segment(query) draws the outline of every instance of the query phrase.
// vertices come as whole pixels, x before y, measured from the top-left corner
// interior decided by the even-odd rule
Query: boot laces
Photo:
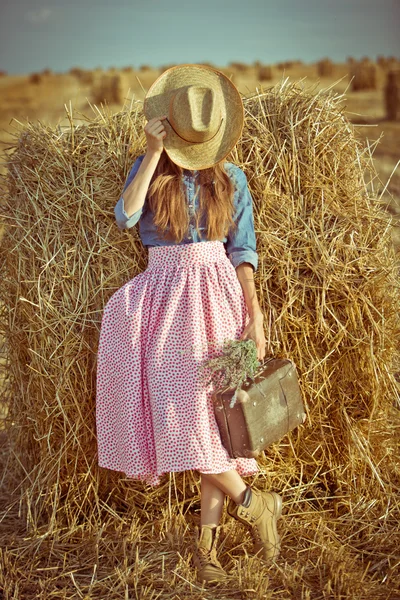
[[[211,549],[209,550],[203,547],[199,547],[198,550],[198,556],[202,567],[204,567],[209,564],[215,565],[216,566],[220,566],[219,562],[215,556],[215,552]]]
[[[279,543],[274,543],[270,541],[266,542],[262,537],[258,528],[254,525],[251,529],[252,534],[254,542],[258,545],[262,546],[267,547],[270,549],[275,549],[280,547]]]
[[[260,534],[258,527],[255,525],[254,524],[251,528],[253,538],[256,543],[262,543],[263,541]]]

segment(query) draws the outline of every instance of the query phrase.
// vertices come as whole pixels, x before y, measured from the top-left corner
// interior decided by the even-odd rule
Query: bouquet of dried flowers
[[[256,370],[261,365],[257,358],[257,348],[255,343],[252,339],[246,340],[229,340],[225,340],[221,355],[207,360],[200,365],[201,379],[206,386],[212,383],[215,389],[218,390],[236,388],[229,407],[233,407],[236,401],[238,389],[249,376],[253,381]]]

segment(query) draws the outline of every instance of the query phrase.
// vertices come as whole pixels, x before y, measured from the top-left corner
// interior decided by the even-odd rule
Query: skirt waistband
[[[195,242],[187,244],[178,244],[163,246],[153,246],[148,248],[148,268],[155,266],[164,266],[171,265],[173,266],[195,264],[209,264],[222,260],[228,260],[223,242],[218,240]]]

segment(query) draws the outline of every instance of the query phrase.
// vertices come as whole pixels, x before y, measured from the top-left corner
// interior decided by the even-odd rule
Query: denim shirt
[[[235,211],[233,217],[238,226],[234,232],[231,227],[226,236],[221,239],[224,244],[229,259],[235,268],[243,262],[251,263],[254,272],[258,269],[258,254],[256,250],[256,238],[254,229],[253,202],[247,183],[247,178],[244,172],[236,165],[225,161],[225,168],[235,185],[234,198]],[[154,246],[175,245],[177,241],[160,239],[153,221],[154,214],[150,209],[146,195],[143,207],[129,216],[125,211],[123,193],[135,176],[145,155],[141,155],[137,158],[130,171],[119,199],[114,209],[115,217],[119,229],[132,228],[139,220],[139,232],[143,245],[148,247]],[[179,244],[186,244],[196,242],[207,241],[204,222],[200,222],[197,231],[194,217],[199,208],[199,186],[196,181],[197,171],[184,170],[182,175],[185,186],[190,220],[188,233]]]

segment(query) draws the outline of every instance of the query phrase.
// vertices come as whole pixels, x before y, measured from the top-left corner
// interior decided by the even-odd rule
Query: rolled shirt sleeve
[[[119,229],[124,229],[133,227],[139,220],[142,214],[143,210],[143,205],[139,210],[135,212],[130,216],[128,216],[125,210],[124,203],[123,193],[127,188],[134,178],[137,172],[144,157],[144,155],[140,155],[136,160],[131,169],[129,173],[120,197],[117,203],[114,208],[115,218]]]
[[[253,267],[253,272],[257,270],[258,266],[258,254],[256,250],[256,239],[254,225],[253,204],[253,200],[247,184],[247,178],[244,172],[238,167],[235,173],[236,183],[237,187],[235,191],[236,197],[236,214],[234,217],[237,227],[233,232],[233,226],[229,230],[225,244],[229,259],[235,268],[243,262],[249,262]]]

